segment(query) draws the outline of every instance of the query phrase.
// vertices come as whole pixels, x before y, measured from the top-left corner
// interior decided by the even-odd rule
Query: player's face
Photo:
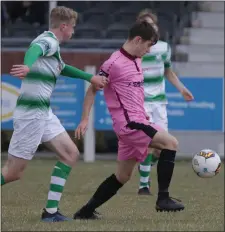
[[[61,26],[61,30],[63,35],[63,41],[67,41],[67,40],[71,39],[71,38],[74,33],[74,29],[76,25],[74,21],[70,21],[72,22],[62,24]]]
[[[140,58],[144,56],[144,55],[150,51],[150,48],[153,44],[151,40],[147,40],[147,41],[144,40],[140,37],[138,37],[136,42],[136,56]]]

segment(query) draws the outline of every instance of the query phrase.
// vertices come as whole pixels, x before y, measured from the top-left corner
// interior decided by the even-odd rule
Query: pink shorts
[[[118,146],[119,144],[118,151],[118,160],[121,161],[125,160],[136,159],[137,162],[143,162],[145,159],[148,153],[148,148],[152,140],[152,138],[144,132],[142,130],[130,129],[125,127],[123,130],[121,130],[119,134],[117,134],[119,141]],[[158,131],[161,129],[159,126],[150,123],[151,127],[152,127]]]

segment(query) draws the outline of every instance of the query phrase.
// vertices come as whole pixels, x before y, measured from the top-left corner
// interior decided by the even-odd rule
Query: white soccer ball
[[[219,156],[215,151],[208,149],[203,149],[193,157],[192,162],[192,166],[195,173],[200,177],[205,178],[209,178],[213,177],[219,173],[221,166],[221,160]]]

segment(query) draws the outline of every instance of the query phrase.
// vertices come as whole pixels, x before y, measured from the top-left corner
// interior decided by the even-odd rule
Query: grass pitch
[[[171,186],[171,196],[179,198],[183,201],[186,207],[184,211],[175,213],[160,213],[155,211],[155,206],[156,196],[138,196],[137,193],[139,175],[137,169],[134,173],[132,180],[120,190],[118,195],[99,208],[99,212],[103,213],[104,219],[96,221],[76,221],[57,223],[44,223],[40,221],[41,211],[45,206],[49,184],[50,177],[55,161],[49,160],[32,160],[29,165],[22,180],[6,185],[2,189],[2,231],[224,231],[224,170],[223,166],[219,175],[211,179],[202,179],[196,176],[192,171],[190,162],[177,162]],[[114,172],[116,163],[112,161],[98,161],[92,164],[87,164],[80,162],[73,170],[67,182],[60,204],[60,209],[63,214],[70,216],[88,200],[102,181]],[[152,187],[153,192],[157,193],[156,168],[153,166],[152,177],[153,182]]]

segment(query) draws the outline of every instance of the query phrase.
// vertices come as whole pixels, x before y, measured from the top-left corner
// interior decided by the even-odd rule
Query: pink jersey
[[[111,115],[113,122],[113,127],[116,133],[119,133],[122,128],[132,121],[140,123],[148,124],[144,107],[144,96],[143,79],[144,81],[141,65],[141,59],[135,57],[126,52],[122,47],[119,51],[114,52],[111,56],[101,67],[100,74],[107,76],[109,79],[109,83],[104,90],[104,94],[108,109]]]

